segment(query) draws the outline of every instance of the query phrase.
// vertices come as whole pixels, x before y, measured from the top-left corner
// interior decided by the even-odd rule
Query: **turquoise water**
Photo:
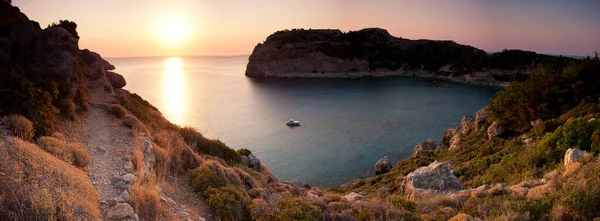
[[[498,89],[449,84],[442,87],[430,87],[424,79],[407,77],[395,77],[351,80],[343,79],[250,79],[243,76],[248,56],[233,57],[132,58],[108,59],[127,80],[126,89],[139,94],[162,111],[166,117],[177,124],[196,127],[208,137],[219,139],[235,149],[248,148],[282,180],[296,179],[314,186],[327,187],[336,186],[357,178],[374,174],[373,166],[380,157],[387,156],[395,163],[410,156],[414,145],[427,138],[440,139],[444,130],[458,124],[463,115],[475,115],[476,111],[485,106]],[[303,126],[290,128],[284,123],[291,118],[301,121]]]

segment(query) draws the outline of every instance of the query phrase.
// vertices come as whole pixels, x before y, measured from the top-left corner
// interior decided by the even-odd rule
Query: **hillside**
[[[395,164],[384,158],[375,164],[376,176],[351,182],[338,188],[320,189],[296,182],[280,181],[247,149],[234,150],[218,140],[208,139],[192,128],[176,126],[163,117],[159,110],[136,94],[123,89],[127,83],[121,75],[110,71],[116,68],[95,52],[79,48],[76,23],[65,20],[44,28],[4,1],[0,1],[0,150],[0,220],[329,220],[589,220],[598,220],[600,213],[600,122],[600,61],[599,56],[536,68],[524,81],[511,83],[474,117],[464,116],[459,127],[447,130],[442,141],[427,140],[416,146],[413,156]],[[331,31],[333,37],[340,32]]]
[[[521,80],[541,67],[563,65],[574,59],[539,54],[532,52],[517,50],[507,50],[491,54],[476,48],[451,41],[417,40],[411,40],[391,36],[386,30],[377,28],[370,28],[361,30],[344,33],[338,30],[309,30],[299,29],[279,31],[267,37],[266,41],[257,45],[250,56],[245,75],[252,78],[275,77],[295,78],[299,77],[322,78],[350,78],[370,76],[405,76],[412,75],[437,78],[465,83],[498,86],[504,86],[512,80]]]

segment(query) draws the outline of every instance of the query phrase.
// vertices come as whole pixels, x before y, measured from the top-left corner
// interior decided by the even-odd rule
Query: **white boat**
[[[291,119],[285,124],[288,126],[300,126],[300,121],[296,121],[296,120]]]

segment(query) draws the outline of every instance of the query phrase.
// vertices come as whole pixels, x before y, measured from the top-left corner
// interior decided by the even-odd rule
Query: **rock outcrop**
[[[244,164],[248,167],[260,172],[261,170],[262,172],[262,165],[260,161],[261,160],[257,158],[252,154],[248,154],[250,155],[243,155],[242,158],[244,162]]]
[[[506,86],[522,73],[531,73],[533,69],[529,66],[544,65],[543,59],[551,56],[522,51],[505,51],[492,55],[473,47],[459,44],[452,41],[412,40],[395,37],[389,34],[386,30],[378,28],[368,28],[361,30],[344,33],[339,30],[306,30],[300,29],[279,31],[267,37],[266,41],[257,45],[249,58],[249,62],[246,69],[246,76],[254,78],[280,77],[287,78],[351,78],[371,76],[417,76],[435,78],[463,83],[497,86]],[[527,57],[521,66],[506,68],[494,63],[503,64],[504,53],[511,57],[516,53],[531,53],[535,56]],[[433,61],[433,56],[439,60]]]
[[[461,121],[461,125],[462,133],[465,135],[469,134],[473,129],[475,122],[475,118],[471,117],[473,116],[468,116],[466,115],[462,117]]]
[[[447,144],[445,145],[450,145],[451,140],[457,135],[461,133],[461,127],[459,126],[455,126],[457,127],[453,127],[446,130],[443,135],[443,143]]]
[[[106,76],[112,87],[116,89],[120,89],[126,86],[126,82],[123,76],[114,72],[108,71],[106,72]]]
[[[426,139],[428,140],[423,141],[415,146],[413,149],[414,149],[413,155],[411,156],[416,156],[424,154],[428,152],[431,152],[437,149],[445,149],[448,147],[443,144],[444,143],[437,142],[431,139]]]
[[[484,125],[487,120],[487,111],[489,110],[489,106],[486,106],[478,111],[477,110],[476,117],[474,123],[474,127],[477,131],[478,130],[482,129]]]
[[[421,167],[410,173],[404,178],[404,182],[402,188],[404,195],[411,199],[413,199],[423,192],[428,191],[436,193],[452,193],[464,189],[458,178],[454,174],[455,172],[448,162],[438,162],[436,161],[425,167]]]
[[[357,193],[353,192],[350,193],[344,196],[345,199],[351,202],[358,201],[356,200],[364,201],[365,199],[365,197]]]
[[[375,174],[378,175],[388,173],[392,168],[392,166],[387,157],[388,156],[385,156],[377,161],[374,167],[375,167]]]
[[[488,137],[489,139],[493,139],[493,138],[501,136],[505,131],[504,127],[502,127],[498,122],[494,122],[488,127],[487,131]]]

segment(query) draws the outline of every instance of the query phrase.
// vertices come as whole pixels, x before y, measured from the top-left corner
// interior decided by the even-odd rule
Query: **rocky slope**
[[[569,59],[537,54],[533,52],[514,50],[490,54],[474,47],[458,44],[452,41],[412,40],[400,38],[392,36],[385,30],[377,28],[370,28],[357,31],[344,33],[338,30],[306,30],[300,29],[279,31],[267,37],[266,41],[257,45],[250,56],[246,71],[246,76],[254,78],[276,77],[293,78],[351,78],[373,76],[416,76],[436,78],[464,83],[497,86],[506,86],[510,81],[521,79],[541,66],[547,65],[558,62],[565,62]]]

